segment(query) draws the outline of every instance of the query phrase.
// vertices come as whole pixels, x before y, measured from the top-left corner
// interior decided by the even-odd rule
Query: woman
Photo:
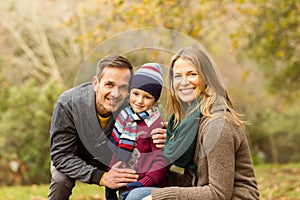
[[[213,60],[205,50],[195,46],[191,46],[180,50],[173,58],[170,71],[170,79],[169,83],[170,93],[170,101],[167,105],[171,105],[170,109],[174,112],[169,121],[167,131],[167,139],[164,153],[167,158],[177,166],[184,168],[184,174],[170,172],[168,183],[174,187],[159,188],[150,190],[152,194],[144,198],[146,200],[151,199],[155,200],[168,199],[203,199],[207,200],[214,199],[259,199],[259,194],[253,168],[251,155],[245,132],[244,123],[234,109],[217,68]]]

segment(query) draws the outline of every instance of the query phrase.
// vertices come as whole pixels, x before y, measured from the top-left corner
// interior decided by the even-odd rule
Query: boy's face
[[[135,88],[132,88],[130,92],[130,96],[129,101],[130,105],[135,113],[139,113],[144,111],[148,111],[152,107],[155,102],[155,97],[149,93],[143,90]]]

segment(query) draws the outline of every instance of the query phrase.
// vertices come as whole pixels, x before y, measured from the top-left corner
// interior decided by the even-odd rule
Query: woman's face
[[[194,67],[190,61],[180,58],[175,61],[175,62],[173,66],[173,85],[175,93],[181,100],[181,101],[185,102],[189,104],[193,101],[200,96],[201,92],[200,85],[203,85],[203,80],[200,75],[196,68]]]

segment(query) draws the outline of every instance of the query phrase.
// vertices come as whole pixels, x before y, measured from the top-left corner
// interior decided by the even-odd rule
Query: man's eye
[[[128,86],[121,86],[120,89],[121,90],[125,91],[128,90]]]

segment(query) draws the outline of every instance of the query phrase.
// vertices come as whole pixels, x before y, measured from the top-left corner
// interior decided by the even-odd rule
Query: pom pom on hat
[[[160,65],[156,63],[146,63],[139,68],[133,76],[130,83],[129,90],[129,91],[134,88],[140,89],[145,91],[151,94],[155,97],[155,101],[156,101],[160,98],[163,82],[162,73],[162,69]]]

